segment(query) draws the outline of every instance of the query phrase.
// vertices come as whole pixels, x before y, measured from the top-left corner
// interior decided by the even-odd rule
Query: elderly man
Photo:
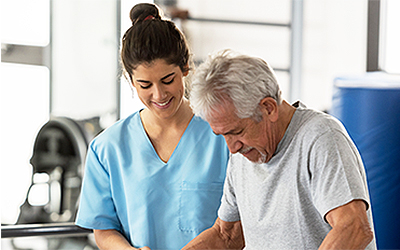
[[[300,102],[291,105],[282,99],[280,89],[272,69],[261,59],[243,55],[237,55],[230,51],[223,51],[211,57],[198,68],[192,87],[190,100],[195,113],[206,119],[215,133],[223,135],[232,154],[230,160],[221,205],[218,212],[218,218],[212,228],[205,231],[189,243],[184,249],[242,249],[245,245],[247,249],[376,249],[368,191],[363,163],[355,146],[339,121],[324,113],[309,109]]]

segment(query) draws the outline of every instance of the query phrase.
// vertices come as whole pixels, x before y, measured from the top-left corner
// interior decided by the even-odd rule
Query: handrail
[[[208,18],[201,18],[188,16],[187,20],[194,21],[202,22],[225,23],[235,24],[254,25],[272,26],[281,27],[285,27],[290,28],[292,24],[288,23],[284,23],[266,22],[251,21],[237,20],[220,19]]]
[[[29,224],[13,225],[1,226],[1,238],[11,238],[22,237],[43,236],[84,236],[89,234],[93,232],[92,230],[79,227],[73,223],[48,223],[44,224]]]

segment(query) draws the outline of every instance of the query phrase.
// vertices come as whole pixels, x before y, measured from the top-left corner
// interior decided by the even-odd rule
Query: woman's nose
[[[155,86],[155,90],[153,94],[153,98],[157,101],[164,101],[167,96],[166,92],[164,88],[161,84],[156,84]]]

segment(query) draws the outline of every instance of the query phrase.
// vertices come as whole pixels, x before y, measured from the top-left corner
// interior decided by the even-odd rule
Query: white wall
[[[354,0],[350,1],[342,0],[306,0],[304,8],[304,30],[303,77],[303,84],[302,99],[310,106],[322,110],[330,108],[332,96],[333,83],[334,77],[351,74],[359,74],[366,71],[367,17],[367,1],[361,0]]]
[[[117,19],[116,1],[112,0],[55,0],[52,4],[52,115],[61,116],[66,116],[79,119],[102,115],[109,113],[116,114],[117,104],[118,54]]]
[[[28,189],[31,182],[32,168],[29,162],[32,154],[34,141],[40,127],[48,120],[49,100],[49,70],[45,67],[1,63],[1,79],[0,102],[1,111],[0,138],[1,194],[1,223],[5,224],[10,223],[15,223],[18,217],[19,211],[19,207],[24,201]]]
[[[366,62],[367,1],[361,0],[304,0],[303,60],[302,85],[301,99],[309,106],[317,109],[324,110],[329,108],[331,104],[332,86],[334,77],[346,74],[356,74],[365,72]],[[258,56],[270,63],[274,67],[290,67],[290,29],[264,26],[253,26],[233,24],[217,24],[189,21],[184,24],[184,30],[188,37],[196,58],[201,60],[209,53],[220,49],[229,48],[245,53]],[[180,0],[179,7],[188,9],[192,17],[223,19],[233,19],[253,21],[286,23],[291,21],[291,0],[263,0],[265,1],[251,0],[244,1],[238,0]],[[277,72],[285,98],[287,98],[289,85],[289,76],[285,73]]]
[[[203,61],[207,56],[210,53],[229,48],[238,52],[260,57],[269,63],[272,67],[279,68],[290,68],[290,29],[286,27],[277,27],[257,25],[235,24],[189,21],[191,20],[182,23],[184,33],[186,34],[194,54],[195,61]],[[189,10],[190,16],[197,18],[203,18],[233,20],[264,22],[271,22],[285,24],[289,24],[291,16],[291,0],[285,0],[278,1],[274,0],[265,0],[261,1],[255,0],[221,0],[217,1],[209,0],[182,0],[177,2],[180,8]],[[284,97],[288,96],[289,76],[287,72],[277,71],[277,77],[280,82]]]

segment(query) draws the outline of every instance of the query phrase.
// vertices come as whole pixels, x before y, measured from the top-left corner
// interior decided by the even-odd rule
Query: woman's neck
[[[173,116],[166,118],[162,118],[153,114],[149,109],[144,109],[141,113],[141,117],[142,121],[145,126],[146,130],[153,130],[155,129],[161,132],[166,130],[173,129],[179,129],[186,128],[190,121],[193,116],[193,112],[189,104],[189,101],[183,98],[182,103],[177,111]]]

